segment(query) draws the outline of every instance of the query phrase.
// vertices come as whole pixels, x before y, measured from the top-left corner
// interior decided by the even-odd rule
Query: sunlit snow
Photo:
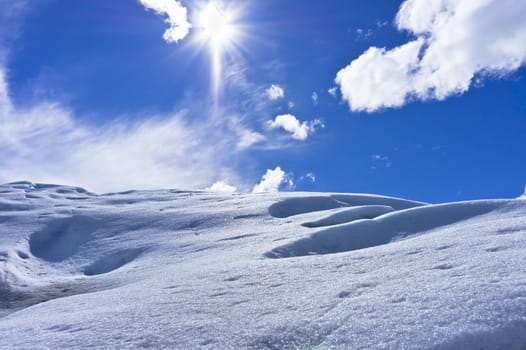
[[[525,349],[526,338],[526,199],[478,201],[435,205],[373,195],[311,193],[229,194],[172,190],[142,191],[97,195],[78,188],[22,182],[0,186],[0,349],[43,349],[82,348],[105,349],[146,348],[197,349]]]

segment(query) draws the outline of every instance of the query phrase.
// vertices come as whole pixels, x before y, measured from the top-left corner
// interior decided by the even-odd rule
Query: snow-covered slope
[[[0,185],[0,349],[78,348],[119,349],[128,348],[219,349],[522,349],[526,348],[526,200],[495,200],[433,205],[380,196],[310,193],[250,194],[219,194],[169,190],[96,195],[79,188],[23,183]]]

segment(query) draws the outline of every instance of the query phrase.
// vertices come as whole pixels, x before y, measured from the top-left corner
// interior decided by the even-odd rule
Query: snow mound
[[[277,218],[285,218],[301,214],[339,208],[348,206],[346,203],[340,202],[330,197],[320,197],[296,198],[292,198],[281,201],[270,206],[269,211],[270,215]]]
[[[500,207],[503,203],[496,201],[480,201],[478,202],[469,202],[427,206],[399,211],[371,220],[366,219],[353,222],[349,224],[327,229],[316,233],[308,237],[274,249],[264,255],[270,258],[285,258],[289,257],[336,253],[357,250],[381,245],[405,238],[411,235],[428,231],[485,214]],[[367,207],[360,207],[358,212],[367,213]]]
[[[411,208],[425,205],[425,203],[418,202],[383,196],[379,196],[358,194],[349,194],[347,195],[315,196],[292,198],[281,201],[270,206],[269,211],[270,215],[277,218],[285,218],[301,214],[344,207],[372,205],[389,206],[396,210]]]
[[[372,219],[384,214],[394,211],[393,207],[388,206],[370,205],[368,206],[361,206],[353,207],[349,209],[338,210],[334,213],[328,216],[316,221],[308,222],[302,224],[302,226],[312,228],[337,225],[354,221],[361,219]]]

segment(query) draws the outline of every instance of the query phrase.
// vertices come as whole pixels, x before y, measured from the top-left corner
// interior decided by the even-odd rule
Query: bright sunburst
[[[199,21],[199,26],[202,30],[203,38],[208,41],[212,47],[216,47],[218,49],[223,49],[234,39],[235,33],[235,27],[230,13],[220,8],[220,4],[216,2],[211,2],[201,11]]]
[[[232,53],[239,44],[240,37],[243,33],[239,24],[240,9],[227,6],[220,1],[212,0],[203,7],[198,10],[195,26],[198,31],[197,40],[202,45],[207,45],[210,51],[211,61],[212,81],[214,97],[215,100],[219,99],[219,92],[221,84],[222,59],[225,53]]]

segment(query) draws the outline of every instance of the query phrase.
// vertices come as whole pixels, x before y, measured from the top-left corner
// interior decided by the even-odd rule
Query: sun
[[[211,46],[217,49],[224,49],[233,42],[236,32],[234,21],[232,13],[221,8],[220,4],[214,1],[207,4],[202,10],[199,17],[199,26],[202,31],[202,35],[204,40],[208,41]]]
[[[193,23],[196,30],[196,41],[199,47],[208,46],[210,56],[211,78],[214,102],[218,103],[222,84],[222,79],[223,59],[227,56],[235,56],[238,52],[241,46],[242,37],[245,33],[241,24],[240,18],[243,11],[239,5],[234,6],[232,2],[226,3],[220,0],[210,0],[197,10],[195,19]]]

